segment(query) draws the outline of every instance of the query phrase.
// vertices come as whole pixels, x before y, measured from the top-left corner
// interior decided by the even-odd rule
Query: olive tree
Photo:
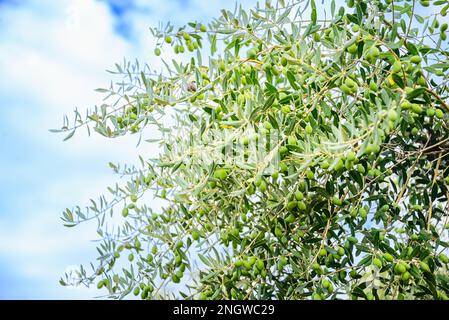
[[[71,137],[78,128],[87,127],[108,138],[154,131],[160,134],[144,141],[158,147],[158,154],[141,155],[137,166],[110,166],[127,181],[108,188],[110,194],[93,201],[90,207],[66,209],[63,214],[64,225],[72,227],[84,222],[97,223],[100,238],[97,262],[79,269],[78,283],[106,288],[110,297],[122,298],[131,293],[144,299],[184,298],[197,299],[449,299],[448,257],[449,179],[449,56],[447,35],[449,1],[383,0],[366,1],[350,0],[342,3],[307,0],[289,2],[278,0],[264,3],[249,11],[237,6],[234,11],[222,10],[220,17],[207,24],[193,22],[179,28],[170,23],[150,30],[157,41],[153,58],[163,61],[163,71],[155,72],[151,65],[125,61],[111,72],[115,78],[109,88],[97,90],[107,95],[102,105],[88,110],[85,116],[76,111],[72,122],[66,117],[62,129]],[[184,59],[163,59],[169,49]],[[60,284],[67,285],[69,281],[63,277]]]

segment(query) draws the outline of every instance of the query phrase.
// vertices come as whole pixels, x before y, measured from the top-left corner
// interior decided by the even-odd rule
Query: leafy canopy
[[[78,282],[88,285],[94,282],[112,297],[121,298],[132,292],[144,299],[175,297],[198,299],[323,299],[346,298],[377,299],[430,298],[449,299],[449,279],[447,270],[449,194],[449,125],[448,87],[449,71],[447,28],[449,1],[384,0],[366,1],[348,0],[345,5],[309,0],[286,2],[280,0],[246,11],[239,7],[232,11],[223,10],[220,17],[206,25],[194,22],[176,29],[171,23],[151,30],[158,43],[153,55],[164,57],[169,49],[185,59],[162,60],[165,67],[161,73],[152,71],[151,66],[125,61],[110,72],[119,79],[108,88],[97,90],[106,94],[103,105],[88,111],[85,117],[76,111],[73,126],[66,117],[62,129],[71,137],[77,128],[84,126],[110,138],[153,130],[161,135],[145,141],[159,147],[160,153],[142,156],[140,166],[122,167],[111,164],[113,170],[127,179],[126,184],[109,187],[110,197],[102,196],[87,208],[67,209],[63,215],[64,224],[71,227],[90,220],[97,221],[101,242],[98,247],[98,260],[90,270],[80,267]]]

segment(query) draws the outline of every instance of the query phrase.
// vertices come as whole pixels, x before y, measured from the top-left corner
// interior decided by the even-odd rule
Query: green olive
[[[217,169],[214,173],[214,178],[221,180],[225,180],[227,178],[228,174],[226,169],[220,168],[221,169]]]
[[[292,201],[288,202],[287,206],[287,210],[290,211],[294,210],[297,206],[298,202],[297,204],[297,201]]]
[[[382,261],[378,258],[374,258],[372,264],[377,267],[380,268],[382,268]]]
[[[438,119],[442,119],[444,118],[444,114],[442,110],[440,109],[436,109],[435,111],[435,115]]]
[[[415,64],[419,64],[422,60],[422,59],[419,55],[415,55],[410,58],[410,62],[414,63]]]
[[[402,65],[401,61],[398,60],[394,62],[391,68],[391,72],[393,73],[397,73],[401,71],[402,69]]]
[[[388,253],[384,253],[382,257],[383,257],[384,260],[388,262],[392,262],[394,261],[394,257],[390,254]]]
[[[297,190],[295,193],[295,196],[296,200],[300,201],[304,199],[304,195],[301,191]]]
[[[305,131],[306,133],[310,135],[311,133],[312,135],[313,129],[309,124],[307,126],[306,124]]]
[[[341,206],[343,202],[342,201],[341,199],[337,197],[333,197],[332,199],[332,203],[336,206]]]
[[[356,45],[355,43],[353,44],[347,48],[347,50],[350,54],[354,54],[357,53],[358,49],[357,43]]]
[[[392,110],[389,110],[388,114],[388,118],[389,120],[394,122],[395,121],[398,119],[398,114],[394,109],[390,109]]]
[[[422,261],[419,263],[420,269],[424,272],[431,273],[431,270],[429,266],[426,262]]]
[[[248,60],[249,59],[253,59],[252,60],[256,59],[257,55],[257,50],[253,48],[251,49],[249,49],[247,53]]]

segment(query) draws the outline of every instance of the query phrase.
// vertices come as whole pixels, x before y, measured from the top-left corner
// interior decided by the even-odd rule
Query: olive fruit
[[[155,48],[154,51],[154,52],[156,56],[160,56],[161,54],[161,50],[159,48]]]
[[[267,186],[266,182],[262,180],[258,188],[259,188],[259,191],[263,193],[267,190]]]
[[[401,71],[402,67],[402,63],[398,60],[394,62],[391,68],[391,72],[393,73],[397,73]]]
[[[382,261],[378,258],[374,258],[372,264],[377,267],[380,268],[382,268]]]
[[[290,211],[294,210],[297,206],[297,201],[292,201],[288,202],[287,206],[287,210]]]
[[[435,116],[439,119],[443,119],[444,115],[443,111],[440,109],[436,109],[435,112]]]
[[[172,37],[170,36],[166,36],[165,38],[165,42],[169,44],[172,43]]]
[[[345,253],[345,252],[344,248],[340,247],[337,249],[337,253],[339,256],[343,256]]]
[[[406,282],[410,279],[411,275],[408,271],[407,271],[403,273],[401,278],[402,280],[402,281]]]
[[[352,54],[353,54],[357,53],[358,49],[357,43],[356,45],[355,43],[353,44],[347,48],[348,52]]]
[[[449,258],[444,254],[443,253],[439,255],[438,258],[442,263],[447,264],[449,262]]]
[[[173,284],[174,283],[180,283],[180,279],[178,275],[177,274],[173,274],[172,277]]]
[[[308,124],[307,126],[306,124],[305,131],[307,134],[312,134],[313,130],[313,128]]]
[[[228,174],[226,169],[220,168],[221,169],[217,169],[214,173],[214,178],[221,180],[225,180],[227,178]]]
[[[199,232],[195,230],[193,230],[192,233],[192,238],[195,240],[199,240],[200,236]]]
[[[300,201],[304,199],[304,194],[300,191],[299,190],[295,192],[295,196],[296,200]]]
[[[129,209],[125,207],[126,208],[123,208],[122,212],[122,216],[126,218],[127,217],[129,213]]]
[[[405,273],[407,271],[406,267],[403,263],[399,262],[401,263],[396,264],[395,269],[396,273],[401,274]]]
[[[306,205],[304,201],[298,201],[297,205],[299,210],[304,211],[306,209]]]
[[[415,55],[410,58],[410,62],[414,63],[415,64],[419,64],[422,60],[422,59],[419,55]]]
[[[388,262],[392,262],[394,261],[394,257],[390,254],[388,253],[384,253],[382,257],[383,257],[384,260]]]
[[[421,270],[424,272],[430,273],[431,271],[429,266],[426,262],[422,261],[419,264]]]
[[[254,48],[250,49],[249,49],[247,53],[248,60],[249,59],[255,59],[257,56],[257,50]]]
[[[332,203],[337,206],[341,206],[342,204],[342,200],[337,197],[333,197],[332,199]]]
[[[394,109],[390,109],[392,110],[389,110],[388,114],[388,118],[389,120],[394,122],[395,121],[398,119],[398,114]]]
[[[314,175],[313,170],[312,172],[309,168],[306,172],[306,177],[310,180],[314,179]]]

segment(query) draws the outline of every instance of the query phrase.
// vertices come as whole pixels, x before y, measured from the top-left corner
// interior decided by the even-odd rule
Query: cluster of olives
[[[201,37],[196,33],[201,32],[207,32],[207,27],[201,24],[195,24],[193,32],[181,31],[175,34],[175,37],[177,42],[173,47],[175,54],[184,53],[186,46],[188,51],[192,52],[197,49],[201,47]],[[173,44],[173,37],[167,34],[164,38],[165,43],[169,44]],[[155,56],[161,56],[161,50],[159,46],[154,49]]]

